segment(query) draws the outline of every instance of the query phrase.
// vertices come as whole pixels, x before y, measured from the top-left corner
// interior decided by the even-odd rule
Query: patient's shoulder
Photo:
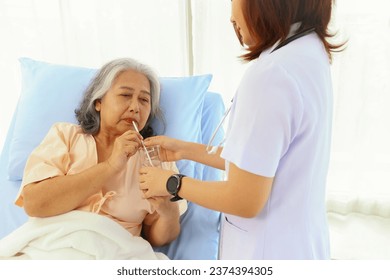
[[[56,129],[61,131],[74,130],[78,130],[82,131],[81,126],[73,123],[65,122],[57,122],[52,125],[52,129]]]
[[[61,133],[65,135],[84,134],[84,133],[82,130],[81,126],[73,123],[63,122],[58,122],[53,124],[50,130],[53,130],[54,132]]]
[[[75,141],[76,140],[78,140],[91,137],[91,136],[84,133],[80,125],[75,124],[66,122],[58,122],[53,124],[48,133],[47,138],[51,139],[60,138],[63,142],[67,143],[71,143]]]

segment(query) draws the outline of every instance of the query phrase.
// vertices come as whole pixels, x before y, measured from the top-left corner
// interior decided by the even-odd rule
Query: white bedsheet
[[[113,260],[124,259],[169,259],[163,254],[154,252],[150,244],[142,238],[133,236],[121,226],[107,217],[88,212],[80,211],[72,211],[66,214],[45,218],[31,218],[22,226],[7,236],[0,240],[0,259],[11,259],[16,255],[23,253],[22,259],[42,259],[107,259]]]

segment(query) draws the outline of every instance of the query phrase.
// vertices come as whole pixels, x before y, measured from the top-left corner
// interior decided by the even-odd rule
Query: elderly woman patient
[[[109,238],[117,238],[109,233],[117,230],[114,221],[134,236],[143,236],[152,246],[160,246],[168,243],[176,238],[180,230],[178,204],[170,202],[168,197],[155,197],[143,200],[139,185],[139,171],[141,167],[139,150],[143,139],[154,134],[149,124],[154,117],[162,118],[159,103],[160,86],[157,76],[151,68],[132,59],[124,58],[111,61],[102,67],[86,90],[79,108],[75,111],[79,125],[68,123],[57,123],[52,127],[43,141],[31,154],[26,165],[23,180],[16,204],[23,207],[28,215],[36,220],[43,220],[71,212],[88,212],[87,221],[93,212],[111,219],[109,226],[104,226]],[[110,258],[137,258],[137,256],[127,256],[125,252],[122,256],[111,255]],[[174,163],[169,163],[165,168],[176,169]],[[107,236],[103,237],[106,243]]]

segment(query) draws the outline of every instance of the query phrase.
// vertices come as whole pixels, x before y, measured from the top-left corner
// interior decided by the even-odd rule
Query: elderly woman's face
[[[117,134],[122,134],[129,129],[134,130],[132,122],[135,121],[139,130],[143,129],[151,112],[151,102],[150,83],[146,76],[132,70],[128,70],[121,73],[114,81],[111,87],[103,98],[95,104],[96,111],[100,111],[101,124],[100,131],[108,131]]]

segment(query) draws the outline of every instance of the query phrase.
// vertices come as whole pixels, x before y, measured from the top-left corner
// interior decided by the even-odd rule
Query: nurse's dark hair
[[[332,61],[332,53],[337,52],[342,50],[345,43],[333,44],[329,41],[335,35],[330,33],[328,26],[331,20],[332,10],[334,4],[334,0],[247,0],[243,2],[243,11],[250,34],[256,43],[253,46],[247,47],[247,53],[240,57],[248,62],[255,59],[266,49],[271,47],[280,40],[286,39],[289,33],[290,27],[293,23],[302,22],[297,32],[311,28],[315,28],[315,31],[321,40],[328,55],[330,61]]]
[[[135,60],[130,58],[119,58],[106,63],[96,74],[85,91],[82,99],[78,108],[75,110],[76,118],[84,133],[95,135],[97,134],[100,128],[100,113],[95,108],[95,103],[103,98],[112,85],[115,79],[123,72],[128,70],[132,70],[138,73],[144,74],[150,83],[151,105],[151,112],[144,128],[139,133],[145,138],[153,135],[153,130],[149,123],[155,118],[159,119],[163,124],[165,123],[162,112],[159,105],[160,91],[160,85],[158,77],[154,70],[150,67]]]

